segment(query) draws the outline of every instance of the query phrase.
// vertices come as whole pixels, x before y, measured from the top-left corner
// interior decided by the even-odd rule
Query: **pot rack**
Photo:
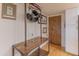
[[[27,37],[27,22],[26,24],[27,20],[26,16],[27,17],[26,15],[27,11],[27,6],[25,2],[24,4],[24,8],[25,12],[24,13],[25,15],[24,16],[25,28],[25,41],[14,45],[12,47],[12,54],[14,57],[14,51],[15,49],[20,52],[22,56],[24,56],[28,54],[23,54],[23,52],[26,53],[24,52],[28,52],[26,50],[28,50],[27,47],[28,42]],[[39,47],[38,52],[39,57],[40,55],[40,50],[41,52],[40,48],[40,44],[43,44],[41,43],[43,42],[42,31],[42,23],[41,23],[39,23],[40,25],[40,37],[41,41],[40,39],[41,42],[40,43],[38,46]],[[42,15],[42,13],[39,5],[38,5],[34,3],[28,3],[33,6],[39,10],[41,14],[41,17],[44,17],[46,18],[47,21],[47,17],[44,15]],[[49,39],[45,38],[48,40],[48,54],[50,50],[50,48]],[[19,45],[23,46],[24,47],[19,47]],[[41,19],[40,17],[40,22],[43,20]],[[24,51],[23,51],[21,50],[25,50]],[[43,23],[43,24],[44,24],[45,23]],[[45,24],[46,26],[46,23]],[[32,50],[33,50],[33,49],[32,48]]]

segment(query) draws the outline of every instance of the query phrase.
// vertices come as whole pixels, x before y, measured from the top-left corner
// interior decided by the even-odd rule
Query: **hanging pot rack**
[[[24,22],[25,22],[25,40],[24,43],[22,45],[19,43],[19,44],[16,44],[12,46],[12,54],[14,56],[14,49],[15,49],[21,53],[21,55],[23,55],[23,56],[25,55],[29,52],[27,52],[27,44],[28,44],[28,40],[27,40],[27,23],[26,22],[27,22],[26,13],[27,13],[27,10],[26,10],[27,6],[26,6],[26,3],[24,3],[24,10],[26,11],[24,13],[25,15],[24,15]],[[42,44],[43,41],[42,41],[43,38],[42,38],[42,24],[40,23],[40,39],[41,39],[41,41],[39,45],[39,51],[38,53],[40,57],[40,51],[42,51],[40,50],[40,44]],[[40,9],[40,6],[34,3],[30,3],[30,5],[32,5],[35,7],[40,11],[40,13],[41,13],[41,9]],[[48,40],[48,53],[50,51],[50,44],[49,44],[49,40]],[[47,20],[47,17],[41,14],[41,17],[46,17]],[[23,46],[23,48],[19,47],[18,45],[20,45]],[[41,21],[41,18],[40,18],[40,21]],[[24,50],[22,51],[22,49]],[[19,50],[19,49],[21,49]],[[24,45],[24,46],[23,45]],[[33,49],[32,49],[33,50]],[[21,50],[21,51],[20,50]],[[27,52],[27,53],[26,53]],[[25,53],[26,53],[26,54]]]

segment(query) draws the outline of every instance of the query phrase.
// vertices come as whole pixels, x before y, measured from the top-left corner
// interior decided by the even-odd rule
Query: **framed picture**
[[[47,24],[47,17],[43,15],[42,15],[41,19],[37,22],[40,24]]]
[[[16,5],[15,5],[11,3],[3,3],[2,6],[2,18],[7,19],[17,20],[16,19]]]
[[[47,27],[43,27],[43,33],[47,33]]]

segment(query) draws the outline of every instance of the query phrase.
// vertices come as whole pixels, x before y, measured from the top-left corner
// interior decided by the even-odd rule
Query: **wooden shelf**
[[[45,50],[41,49],[40,50],[40,56],[48,56],[48,54],[49,52]]]
[[[41,40],[40,37],[38,37],[28,40],[27,41],[27,46],[24,45],[24,42],[21,42],[12,46],[13,48],[13,56],[14,54],[14,49],[16,49],[20,54],[25,56],[29,54],[27,53],[29,53],[34,49],[37,47],[38,47],[47,40],[47,38],[42,38],[42,42],[41,44]]]

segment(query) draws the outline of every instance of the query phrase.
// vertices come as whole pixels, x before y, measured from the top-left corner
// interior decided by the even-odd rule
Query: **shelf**
[[[13,45],[13,56],[14,54],[14,49],[16,49],[20,54],[25,56],[29,54],[27,53],[29,53],[34,49],[37,47],[38,47],[47,40],[47,38],[42,38],[42,42],[41,44],[41,40],[40,37],[38,37],[28,40],[27,41],[27,46],[24,45],[24,42],[21,42],[17,44]]]
[[[49,52],[45,50],[41,49],[40,50],[40,56],[48,56],[48,54]]]

